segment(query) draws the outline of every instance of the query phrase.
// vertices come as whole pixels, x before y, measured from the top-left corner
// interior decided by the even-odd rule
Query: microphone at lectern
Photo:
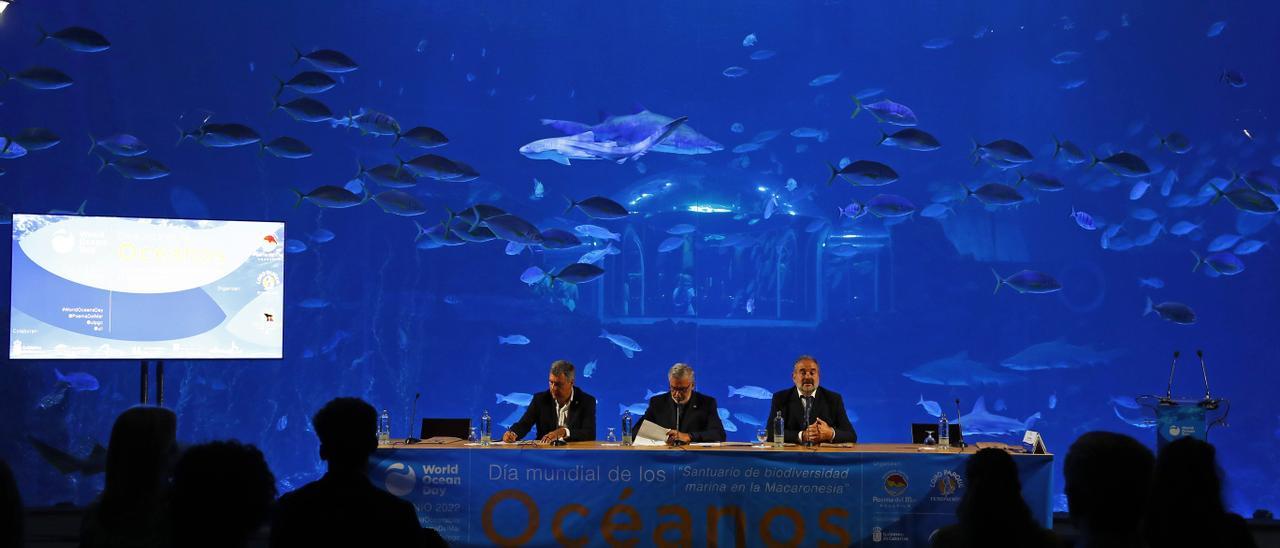
[[[955,420],[952,424],[956,424],[958,435],[957,442],[962,452],[966,445],[963,439],[963,427],[960,421],[960,398],[955,398],[954,402],[956,411]]]
[[[156,363],[156,387],[155,394],[157,406],[163,406],[164,392],[163,382],[164,380],[164,361],[159,359]]]
[[[1173,356],[1166,394],[1166,395],[1161,401],[1161,403],[1168,403],[1172,402],[1171,393],[1172,382],[1176,368],[1176,363],[1180,355],[1180,352],[1175,350]]]
[[[1204,400],[1207,401],[1211,400],[1208,380],[1207,375],[1207,369],[1202,350],[1197,349],[1196,353],[1200,361],[1205,387],[1205,396]]]
[[[422,441],[414,434],[413,427],[416,415],[416,407],[421,393],[415,393],[411,408],[411,412],[408,421],[408,428],[406,434],[405,444],[414,444]]]

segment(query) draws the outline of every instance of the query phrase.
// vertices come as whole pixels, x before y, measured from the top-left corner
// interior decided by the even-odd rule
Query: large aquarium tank
[[[415,393],[420,416],[517,419],[557,358],[577,364],[579,387],[598,397],[601,430],[666,387],[665,372],[676,361],[696,368],[697,389],[718,399],[731,440],[750,440],[769,409],[768,393],[788,387],[794,358],[807,353],[821,362],[821,385],[841,393],[863,442],[908,442],[911,423],[960,418],[967,440],[1020,443],[1024,429],[1038,430],[1058,460],[1077,436],[1092,429],[1122,432],[1155,446],[1154,417],[1139,396],[1165,393],[1173,351],[1183,353],[1172,394],[1202,398],[1205,386],[1195,352],[1202,349],[1213,397],[1229,399],[1229,415],[1209,432],[1227,475],[1227,504],[1238,513],[1280,509],[1280,410],[1275,405],[1280,162],[1275,34],[1280,8],[1263,2],[795,2],[217,1],[50,2],[0,0],[0,211],[25,213],[284,222],[284,359],[167,361],[166,405],[177,411],[182,442],[235,438],[262,448],[284,493],[324,473],[309,417],[333,396],[357,396],[390,413],[394,437],[404,437]],[[90,503],[103,476],[80,473],[119,413],[139,400],[136,360],[5,360],[0,377],[0,456],[13,465],[28,504]],[[7,252],[0,289],[11,298]]]

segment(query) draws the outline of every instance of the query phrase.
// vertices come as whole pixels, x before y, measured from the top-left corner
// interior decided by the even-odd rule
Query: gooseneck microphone
[[[159,359],[156,363],[156,384],[155,391],[156,405],[162,407],[164,398],[164,361]]]
[[[1172,401],[1171,394],[1172,381],[1173,381],[1177,361],[1180,355],[1180,352],[1175,350],[1173,355],[1170,373],[1165,397],[1160,401],[1163,403],[1169,403]]]
[[[141,360],[140,365],[140,403],[145,406],[148,402],[149,380],[149,362],[146,360]]]
[[[411,408],[411,412],[408,418],[408,423],[406,433],[406,438],[404,443],[407,445],[417,443],[421,441],[414,433],[413,426],[416,415],[416,407],[421,393],[415,393]]]
[[[683,441],[679,439],[678,434],[680,431],[680,404],[673,399],[673,403],[675,411],[675,429],[677,433],[677,437],[671,443],[676,446],[684,445]]]
[[[1205,400],[1207,401],[1212,399],[1210,395],[1209,382],[1207,376],[1207,370],[1202,350],[1197,349],[1196,353],[1200,361],[1205,387]]]
[[[963,437],[963,428],[960,422],[961,415],[960,412],[960,399],[956,397],[954,401],[956,410],[955,420],[952,424],[956,425],[958,435],[956,439],[961,451],[966,447]]]

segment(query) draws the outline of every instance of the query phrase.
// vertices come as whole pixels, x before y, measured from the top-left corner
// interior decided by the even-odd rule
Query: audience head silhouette
[[[1249,546],[1247,525],[1240,516],[1227,513],[1222,498],[1222,473],[1217,464],[1215,448],[1207,442],[1187,437],[1172,442],[1161,450],[1156,460],[1151,500],[1145,527],[1148,543],[1152,546],[1217,546],[1222,547]]]
[[[107,451],[104,489],[98,502],[86,511],[81,532],[82,545],[91,546],[129,545],[134,546],[158,546],[165,535],[169,474],[176,451],[176,415],[170,410],[157,407],[137,406],[124,411],[114,422]]]
[[[1072,444],[1064,462],[1064,489],[1068,498],[1070,514],[1080,532],[1083,547],[1099,542],[1120,546],[1141,544],[1139,526],[1145,511],[1154,462],[1153,452],[1131,437],[1111,432],[1090,432],[1083,435]]]
[[[170,410],[158,407],[137,406],[126,410],[116,420],[111,431],[107,454],[104,489],[102,499],[104,511],[117,504],[149,503],[161,496],[167,483],[171,465],[177,451],[176,440],[176,415]]]
[[[932,539],[934,547],[939,548],[1019,546],[1026,548],[1057,547],[1057,537],[1035,521],[1030,509],[1022,497],[1018,470],[1014,460],[1004,449],[986,448],[975,453],[966,460],[963,494],[957,508],[958,523],[937,532]]]
[[[1021,495],[1021,486],[1016,465],[1011,456],[1004,450],[992,448],[980,450],[968,459],[965,470],[966,490],[959,505],[957,512],[961,525],[973,533],[990,534],[994,536],[1018,536],[1009,528],[1023,529],[1036,527],[1031,512]]]
[[[338,398],[329,402],[315,414],[311,422],[320,441],[320,456],[329,463],[329,471],[323,477],[281,497],[273,517],[270,542],[272,547],[317,546],[379,546],[422,545],[422,531],[414,505],[374,485],[366,474],[370,457],[376,448],[377,415],[373,407],[358,398]]]
[[[320,456],[329,463],[330,470],[363,470],[367,465],[369,456],[377,449],[377,412],[372,406],[360,399],[346,397],[333,399],[317,412],[313,418],[313,425],[320,442]]]
[[[172,503],[174,545],[188,547],[236,547],[245,545],[250,535],[265,523],[276,494],[275,480],[262,454],[256,447],[233,441],[217,441],[188,448],[174,467]]]
[[[23,532],[24,512],[22,503],[15,479],[10,468],[4,460],[0,458],[0,548],[21,548],[24,544]]]

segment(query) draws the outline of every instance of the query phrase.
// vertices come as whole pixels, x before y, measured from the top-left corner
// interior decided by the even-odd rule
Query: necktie
[[[802,403],[804,410],[804,426],[802,427],[802,431],[808,428],[811,422],[811,417],[813,401],[813,396],[802,396]],[[807,446],[811,440],[805,439]]]

